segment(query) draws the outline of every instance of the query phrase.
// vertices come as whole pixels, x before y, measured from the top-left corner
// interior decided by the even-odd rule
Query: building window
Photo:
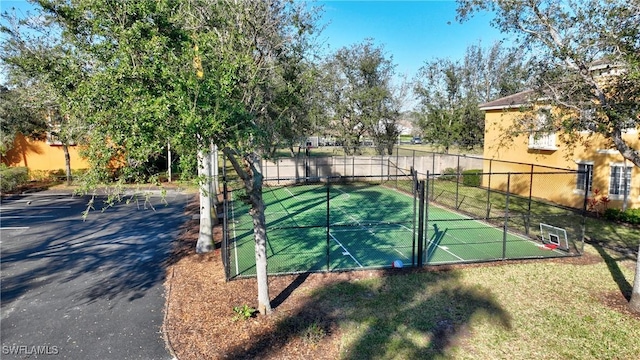
[[[625,171],[622,170],[626,168],[621,164],[612,164],[610,174],[609,195],[618,195],[621,197],[626,194],[630,194],[631,174],[632,167],[627,166]]]
[[[578,163],[578,172],[576,185],[576,189],[583,191],[590,192],[592,189],[593,167],[593,164],[589,163]]]
[[[551,108],[547,107],[539,109],[532,125],[533,127],[530,131],[528,145],[529,149],[536,150],[557,150],[556,141],[556,133],[550,129]]]
[[[550,133],[532,132],[529,137],[529,141],[528,145],[529,149],[544,150],[557,150],[555,138],[556,138],[555,133]]]

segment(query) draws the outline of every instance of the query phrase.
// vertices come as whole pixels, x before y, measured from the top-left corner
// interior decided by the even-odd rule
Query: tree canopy
[[[399,134],[397,123],[399,117],[400,103],[396,87],[392,82],[395,71],[393,59],[386,54],[383,46],[375,45],[372,39],[368,39],[360,43],[340,48],[326,59],[323,65],[323,79],[321,87],[328,124],[333,130],[333,135],[340,139],[346,154],[355,153],[360,146],[364,136],[368,134],[376,145],[378,153],[383,154],[385,150],[390,154]]]
[[[414,79],[414,93],[419,101],[418,110],[419,118],[418,123],[424,140],[447,152],[453,144],[469,148],[483,144],[484,131],[484,116],[478,108],[479,104],[501,96],[505,96],[524,89],[528,80],[526,66],[518,50],[506,48],[498,42],[487,48],[483,48],[480,44],[467,47],[464,59],[457,60],[438,58],[425,62]]]
[[[609,1],[592,0],[584,1],[501,1],[459,0],[458,17],[463,22],[479,11],[493,11],[496,15],[492,24],[503,32],[515,34],[517,43],[531,60],[533,87],[540,96],[560,110],[555,116],[548,117],[548,127],[560,133],[571,147],[590,139],[579,136],[580,131],[587,129],[593,134],[602,135],[624,157],[640,167],[640,152],[621,136],[627,128],[638,128],[640,121],[640,2],[636,0],[628,1],[613,0]],[[526,129],[511,129],[514,134]]]

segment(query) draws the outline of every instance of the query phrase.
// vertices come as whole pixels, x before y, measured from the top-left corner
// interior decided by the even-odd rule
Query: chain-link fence
[[[549,168],[539,169],[529,164],[524,172],[482,172],[484,159],[442,154],[412,157],[397,156],[323,158],[263,163],[262,170],[265,177],[262,194],[266,208],[268,272],[273,274],[464,263],[512,259],[546,258],[580,255],[583,247],[584,227],[584,205],[574,208],[561,205],[566,199],[565,185],[575,181],[577,172]],[[228,279],[255,275],[255,249],[253,221],[242,182],[227,175],[224,182],[224,234],[222,254]],[[424,172],[411,167],[417,164]],[[440,171],[433,174],[428,167]]]

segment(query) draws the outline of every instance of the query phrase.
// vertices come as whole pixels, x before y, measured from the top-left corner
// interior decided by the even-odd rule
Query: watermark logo
[[[2,354],[7,355],[59,355],[59,350],[58,346],[38,345],[40,346],[16,345],[2,345]]]

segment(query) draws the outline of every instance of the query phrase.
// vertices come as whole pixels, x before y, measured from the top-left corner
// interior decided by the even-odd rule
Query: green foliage
[[[464,185],[468,186],[477,187],[481,185],[482,177],[482,170],[480,169],[469,169],[471,170],[466,170],[462,171],[462,181]]]
[[[633,225],[640,225],[640,208],[636,209],[628,209],[624,211],[616,208],[609,208],[604,211],[603,217],[608,220],[613,221],[627,223]]]
[[[237,306],[233,308],[235,315],[233,318],[233,321],[244,320],[246,320],[254,316],[254,315],[257,311],[256,309],[245,304],[241,306]]]
[[[506,92],[523,90],[526,78],[522,58],[517,51],[504,49],[499,42],[485,50],[478,45],[468,46],[464,59],[437,59],[426,62],[420,69],[414,80],[414,90],[419,101],[419,119],[418,123],[424,139],[429,143],[433,144],[446,152],[455,145],[469,149],[482,144],[484,135],[484,115],[478,108],[479,103],[490,101]]]
[[[323,79],[322,83],[323,101],[328,118],[333,121],[332,128],[338,138],[342,140],[345,153],[352,154],[356,152],[364,135],[370,136],[374,143],[378,154],[391,153],[399,135],[397,123],[399,119],[400,102],[392,83],[395,69],[391,59],[386,57],[383,46],[377,46],[369,39],[361,43],[341,48],[328,58],[323,67]]]
[[[452,168],[445,168],[442,173],[439,179],[441,180],[452,181],[456,181],[462,169]]]
[[[320,342],[326,335],[326,330],[317,322],[312,322],[303,332],[303,341],[308,344],[316,344]]]
[[[592,136],[584,136],[584,129],[601,136],[625,158],[640,166],[640,151],[634,144],[634,137],[623,136],[627,129],[640,127],[640,109],[637,105],[640,88],[640,30],[638,24],[640,17],[638,1],[614,0],[607,1],[593,0],[575,1],[566,6],[559,5],[557,1],[546,0],[538,1],[515,0],[511,1],[492,1],[458,0],[458,19],[464,21],[479,13],[489,12],[495,15],[492,24],[503,33],[514,35],[515,45],[527,52],[523,56],[530,58],[531,88],[535,90],[531,100],[544,98],[545,103],[554,106],[554,116],[549,116],[542,125],[540,119],[534,112],[526,112],[521,120],[506,127],[504,133],[509,140],[534,127],[542,131],[553,130],[569,150],[581,146],[589,147]]]
[[[29,177],[31,180],[51,182],[52,181],[58,181],[66,179],[66,175],[65,170],[61,169],[55,170],[29,170]],[[71,174],[73,179],[78,179],[82,177],[87,171],[86,169],[72,169]]]
[[[8,192],[13,190],[20,186],[25,184],[29,181],[28,170],[26,167],[7,167],[3,165],[0,169],[0,191],[4,192]]]

